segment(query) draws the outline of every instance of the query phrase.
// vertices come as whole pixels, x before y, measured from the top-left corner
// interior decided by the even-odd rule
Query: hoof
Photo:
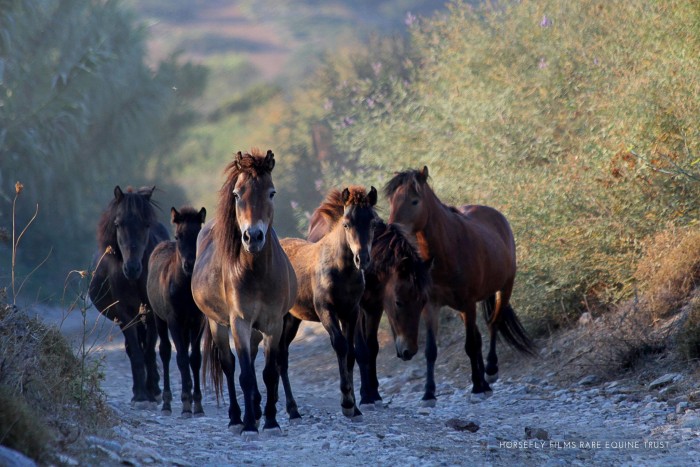
[[[363,416],[360,412],[360,414],[349,417],[350,421],[354,423],[359,423],[363,422]]]
[[[258,431],[241,431],[240,435],[243,440],[248,441],[258,441],[260,436]]]
[[[172,414],[172,410],[170,409],[162,409],[161,411],[161,415],[166,416],[171,416]]]
[[[243,427],[242,423],[240,424],[229,424],[228,429],[231,432],[235,434],[241,434],[242,432]]]
[[[374,411],[379,407],[375,405],[377,403],[361,403],[359,407],[361,411]]]
[[[485,381],[490,384],[493,383],[497,382],[499,378],[499,375],[497,371],[494,375],[485,374]]]
[[[181,418],[186,419],[192,418],[193,416],[192,412],[190,411],[183,411],[181,414]]]
[[[470,398],[470,402],[473,403],[479,403],[484,401],[491,397],[493,393],[492,391],[486,391],[488,392],[478,393],[472,393]]]
[[[267,428],[263,430],[263,434],[267,437],[280,437],[284,435],[283,430],[279,427],[275,427],[273,428]]]
[[[134,409],[140,410],[144,410],[148,409],[150,405],[150,401],[133,401],[132,400],[131,405]]]
[[[436,406],[436,399],[423,399],[420,404],[422,408],[423,407],[431,408]]]
[[[375,408],[379,410],[382,410],[386,408],[386,406],[383,400],[380,399],[380,400],[375,401],[374,404]]]
[[[205,417],[205,415],[204,411],[200,411],[202,412],[197,412],[193,414],[195,418],[200,418]]]
[[[289,420],[289,424],[292,425],[297,425],[301,424],[302,420],[302,417],[300,416],[296,416],[298,417],[290,418]]]
[[[155,401],[155,402],[159,403],[159,404],[163,402],[163,399],[162,394],[163,393],[159,394],[154,397]]]
[[[349,418],[353,417],[355,414],[355,407],[346,408],[344,407],[343,406],[342,411],[343,415]]]

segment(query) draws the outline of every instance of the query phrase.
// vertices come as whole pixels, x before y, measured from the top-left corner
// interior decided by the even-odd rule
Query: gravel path
[[[105,380],[102,386],[119,422],[107,436],[87,438],[92,450],[116,465],[125,463],[135,465],[411,465],[677,465],[700,464],[700,403],[686,396],[669,401],[659,400],[659,392],[627,380],[595,384],[585,379],[565,389],[549,382],[555,375],[535,377],[522,370],[524,365],[538,365],[538,361],[524,362],[506,354],[501,370],[502,380],[494,385],[494,397],[478,404],[470,403],[466,358],[460,351],[461,343],[443,344],[437,365],[438,403],[434,408],[421,408],[418,402],[422,394],[424,364],[420,358],[404,363],[394,357],[391,345],[380,351],[380,387],[386,407],[364,412],[363,422],[351,422],[340,414],[337,364],[325,331],[318,325],[304,323],[290,350],[290,376],[303,420],[290,426],[285,412],[281,385],[278,419],[284,435],[247,441],[227,430],[227,406],[218,407],[211,391],[206,391],[203,402],[205,418],[180,419],[179,373],[172,356],[173,416],[162,416],[159,409],[137,410],[130,407],[131,376],[121,334],[101,319],[95,354],[104,357]],[[63,331],[75,338],[81,323],[69,320],[63,324]],[[684,375],[671,376],[666,384],[672,384]],[[356,370],[356,392],[359,398],[359,374]],[[265,399],[261,375],[257,377]]]

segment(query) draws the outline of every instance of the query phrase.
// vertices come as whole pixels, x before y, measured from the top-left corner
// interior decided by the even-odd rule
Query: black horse
[[[162,413],[171,415],[172,393],[170,387],[169,365],[171,354],[170,334],[174,342],[177,354],[177,364],[181,375],[182,389],[181,396],[183,417],[200,416],[204,414],[201,402],[202,398],[199,375],[202,361],[200,343],[205,322],[203,314],[194,302],[191,289],[191,278],[196,255],[196,240],[206,217],[205,207],[198,211],[191,207],[185,206],[178,210],[171,208],[171,221],[176,226],[175,241],[163,241],[155,248],[150,257],[147,288],[149,301],[156,316],[156,321],[160,342],[160,355],[163,366],[163,400]]]
[[[131,363],[133,382],[133,394],[132,403],[139,408],[146,408],[149,402],[155,403],[160,396],[159,379],[155,356],[157,335],[154,317],[150,310],[146,289],[148,262],[151,253],[158,243],[169,238],[167,227],[158,221],[151,197],[155,187],[134,190],[130,188],[124,193],[118,185],[114,190],[114,196],[101,216],[97,230],[98,250],[93,259],[94,275],[89,285],[89,296],[96,308],[108,318],[118,323],[124,335],[126,351]],[[143,304],[146,312],[140,313]]]

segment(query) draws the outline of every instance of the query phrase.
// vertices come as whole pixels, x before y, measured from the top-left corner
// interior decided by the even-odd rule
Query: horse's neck
[[[262,250],[256,254],[248,253],[241,245],[238,257],[229,262],[233,265],[233,270],[240,276],[251,273],[260,276],[267,276],[273,269],[273,259],[274,257],[273,244],[275,240],[274,233],[270,227],[269,236],[266,240]]]
[[[337,222],[331,231],[323,238],[323,248],[325,249],[327,256],[333,258],[335,266],[340,270],[355,269],[352,251],[347,243],[343,226],[341,222]]]
[[[447,256],[445,246],[450,244],[450,235],[454,235],[456,231],[454,224],[456,221],[451,210],[440,201],[434,193],[431,193],[431,200],[427,208],[429,213],[427,221],[423,229],[416,232],[416,240],[418,249],[422,258],[426,260],[436,257],[444,259]]]

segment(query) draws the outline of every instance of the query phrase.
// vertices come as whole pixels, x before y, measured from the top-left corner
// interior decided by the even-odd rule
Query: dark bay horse
[[[89,286],[89,296],[96,308],[109,319],[116,321],[124,334],[126,352],[130,360],[133,379],[133,394],[132,403],[139,408],[146,408],[149,402],[155,403],[160,396],[159,379],[155,355],[157,333],[153,314],[148,312],[144,315],[139,314],[142,305],[146,305],[146,310],[150,309],[147,293],[148,260],[152,251],[160,241],[169,239],[168,229],[159,221],[151,198],[155,187],[136,190],[129,188],[125,193],[117,185],[114,190],[114,197],[100,217],[97,230],[98,249],[93,259],[94,274]]]
[[[376,363],[379,348],[378,339],[378,331],[382,315],[385,309],[393,329],[405,329],[409,331],[413,329],[411,320],[419,320],[421,311],[428,299],[430,283],[429,262],[423,261],[415,247],[398,225],[388,225],[378,218],[376,223],[369,267],[365,271],[365,287],[361,300],[355,334],[355,355],[360,371],[361,380],[360,393],[360,408],[371,408],[384,405],[379,392]],[[342,216],[344,208],[340,191],[336,190],[330,192],[321,208],[315,210],[310,219],[307,239],[312,242],[320,240]]]
[[[195,302],[208,319],[209,325],[205,332],[205,367],[210,363],[218,398],[222,371],[225,375],[230,398],[229,415],[229,429],[238,430],[242,427],[241,434],[247,436],[257,435],[256,419],[261,418],[260,399],[254,367],[254,356],[257,351],[258,331],[264,335],[265,361],[263,377],[267,390],[264,430],[279,432],[280,428],[276,418],[279,379],[278,356],[284,316],[293,305],[297,289],[295,273],[272,227],[274,209],[273,198],[275,194],[271,173],[275,164],[274,155],[269,149],[265,155],[253,149],[250,154],[237,153],[225,170],[226,179],[219,193],[219,201],[215,219],[204,226],[197,239],[197,254],[192,279],[192,291]],[[234,381],[235,361],[229,346],[229,327],[233,335],[234,343],[241,367],[240,383],[244,398],[244,418],[237,402]]]
[[[198,211],[186,205],[179,210],[171,207],[171,221],[175,226],[175,240],[161,242],[150,255],[147,288],[149,301],[156,316],[156,323],[160,340],[160,355],[163,366],[163,400],[162,413],[171,415],[172,394],[170,384],[169,366],[171,354],[170,334],[174,342],[177,354],[176,360],[181,376],[182,389],[181,396],[183,417],[200,416],[204,414],[201,402],[202,398],[199,375],[201,360],[200,342],[205,323],[204,316],[195,303],[191,292],[191,277],[195,261],[197,236],[205,220],[206,214],[205,207]]]
[[[320,321],[330,336],[332,346],[336,353],[340,374],[341,406],[344,415],[358,421],[362,415],[355,402],[352,373],[354,365],[354,332],[359,312],[359,303],[363,293],[365,284],[363,271],[369,266],[374,232],[377,216],[374,209],[377,199],[377,191],[373,186],[368,194],[363,187],[351,186],[340,192],[340,201],[343,207],[343,214],[331,224],[328,232],[315,243],[303,239],[285,238],[281,242],[293,265],[299,282],[299,291],[293,306],[285,317],[280,367],[287,401],[287,410],[291,419],[299,417],[288,379],[288,348],[296,333],[302,320]],[[318,209],[336,210],[336,203],[326,201]]]
[[[465,350],[471,362],[473,387],[472,392],[474,401],[490,396],[492,392],[489,383],[497,380],[498,372],[496,349],[496,336],[498,332],[519,351],[534,354],[534,345],[525,332],[510,303],[516,272],[516,254],[514,238],[508,222],[500,212],[487,206],[469,206],[460,211],[441,202],[428,184],[428,167],[419,170],[409,170],[397,174],[386,184],[385,193],[390,201],[390,221],[403,225],[416,239],[421,257],[434,260],[431,274],[433,283],[429,301],[423,311],[423,317],[426,324],[426,344],[427,376],[423,400],[425,405],[435,405],[434,365],[437,355],[436,339],[440,306],[449,306],[460,313],[466,328]],[[487,363],[484,368],[481,336],[476,323],[476,305],[483,301],[487,306],[488,323],[491,340]],[[417,351],[417,334],[397,333],[397,353],[404,359],[410,359]]]

